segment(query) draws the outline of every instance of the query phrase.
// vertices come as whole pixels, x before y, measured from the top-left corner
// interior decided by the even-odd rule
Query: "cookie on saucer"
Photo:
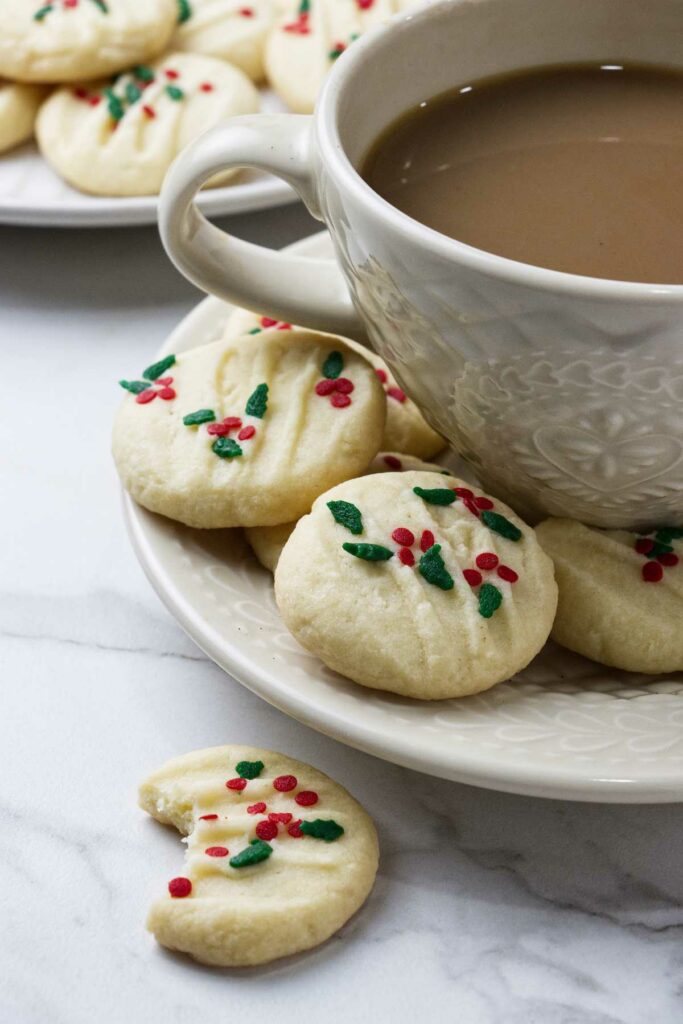
[[[255,82],[261,81],[264,76],[263,57],[267,36],[275,20],[277,12],[275,0],[183,0],[179,0],[180,6],[179,24],[171,42],[171,48],[222,58],[237,66]]]
[[[0,0],[0,76],[27,82],[59,83],[85,80],[115,73],[131,65],[153,59],[165,49],[176,26],[178,15],[177,0],[42,0]]]
[[[38,110],[46,95],[46,89],[38,85],[9,82],[0,80],[0,154],[26,141],[32,137]]]
[[[317,499],[310,514],[300,520],[284,548],[275,571],[275,597],[284,622],[296,639],[333,669],[363,685],[419,699],[455,698],[483,691],[521,670],[540,651],[551,630],[558,596],[551,561],[543,551],[531,529],[503,503],[473,490],[455,478],[422,471],[365,476],[339,485]]]
[[[426,461],[445,449],[446,441],[429,426],[416,405],[398,385],[386,363],[372,350],[350,339],[345,339],[347,344],[372,364],[385,392],[387,400],[387,416],[382,448],[388,452],[402,452]],[[291,330],[292,325],[267,316],[257,315],[242,309],[236,309],[229,318],[226,327],[226,338],[248,334],[256,336],[266,329]]]
[[[172,825],[188,838],[184,874],[169,881],[167,895],[153,902],[146,925],[164,947],[186,953],[200,962],[220,966],[251,966],[307,950],[325,941],[359,909],[371,891],[378,866],[378,840],[370,816],[343,787],[309,765],[275,752],[232,745],[197,751],[166,763],[143,783],[139,792],[140,806],[160,822]]]
[[[683,670],[683,527],[660,528],[646,533],[634,533],[621,530],[602,530],[567,519],[551,518],[537,526],[538,541],[554,562],[559,594],[557,614],[552,637],[563,646],[603,664],[629,671],[651,674]]]
[[[256,346],[249,337],[220,341],[164,358],[146,369],[139,378],[120,381],[127,393],[114,423],[113,453],[123,485],[139,504],[195,528],[271,525],[296,519],[309,510],[315,498],[334,484],[362,473],[381,445],[386,405],[380,385],[370,365],[337,337],[300,330],[290,332],[267,331]]]
[[[273,526],[248,528],[245,532],[248,541],[260,563],[273,574],[285,544],[296,526],[296,521]],[[425,462],[412,456],[391,452],[380,452],[372,461],[365,473],[375,473],[420,470],[448,475],[448,471],[439,465]]]

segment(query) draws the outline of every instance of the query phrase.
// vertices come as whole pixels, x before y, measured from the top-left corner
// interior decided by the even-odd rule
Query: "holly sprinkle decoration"
[[[250,335],[255,335],[269,329],[284,330],[292,330],[292,324],[283,321],[279,321],[270,317],[263,316],[259,318],[259,326],[253,328],[247,333]]]
[[[105,100],[112,130],[116,129],[129,110],[140,110],[143,117],[149,120],[156,118],[157,114],[155,107],[145,100],[145,91],[159,78],[165,81],[162,92],[156,99],[160,100],[164,95],[174,103],[184,100],[187,94],[177,83],[181,73],[173,68],[165,68],[157,73],[148,65],[137,65],[130,70],[115,77],[110,85],[98,91],[91,91],[81,85],[73,90],[73,97],[95,107]],[[203,82],[198,85],[199,92],[212,92],[215,87],[211,82]]]
[[[488,581],[484,582],[483,573],[495,573],[500,579],[513,584],[517,582],[518,576],[515,570],[501,563],[497,555],[492,552],[485,552],[478,554],[475,560],[476,568],[468,568],[463,571],[463,576],[473,589],[480,588],[478,593],[479,607],[479,613],[485,618],[490,618],[502,603],[503,595],[497,586]]]
[[[252,440],[258,431],[254,424],[244,424],[240,416],[228,416],[218,423],[215,411],[209,408],[202,408],[183,416],[183,424],[191,429],[206,424],[207,434],[216,438],[212,445],[212,450],[219,458],[230,459],[244,455],[242,443]],[[245,415],[260,420],[266,415],[269,389],[267,383],[260,383],[248,398],[245,408]],[[236,439],[229,435],[237,430]]]
[[[341,376],[344,365],[343,355],[340,351],[334,350],[326,358],[322,367],[323,378],[315,385],[315,391],[318,396],[329,397],[331,405],[336,408],[344,408],[350,405],[352,401],[350,395],[354,390],[354,384],[350,379]]]
[[[297,12],[297,18],[294,22],[283,25],[283,31],[294,34],[303,35],[310,34],[310,4],[311,0],[300,0]]]
[[[177,361],[175,355],[170,355],[146,368],[142,374],[142,380],[120,380],[119,385],[136,396],[135,401],[139,404],[146,404],[158,397],[166,401],[176,399],[176,392],[171,386],[174,377],[161,376]]]
[[[679,556],[675,553],[671,541],[683,539],[683,528],[675,527],[665,527],[640,535],[635,542],[635,551],[647,558],[641,569],[642,579],[646,582],[660,582],[663,578],[665,568],[671,568],[679,564]]]

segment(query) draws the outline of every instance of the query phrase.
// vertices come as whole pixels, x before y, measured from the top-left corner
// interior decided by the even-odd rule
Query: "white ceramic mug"
[[[363,330],[429,420],[473,465],[484,486],[528,516],[565,515],[599,526],[639,528],[683,522],[683,286],[658,286],[587,278],[529,266],[469,247],[420,224],[389,205],[362,180],[357,170],[371,144],[392,121],[422,100],[482,77],[532,66],[572,62],[633,61],[683,67],[683,0],[439,0],[362,37],[340,58],[326,82],[314,117],[258,115],[231,120],[200,138],[181,155],[169,173],[161,196],[160,227],[165,247],[179,269],[202,288],[239,305],[303,325],[356,336]],[[205,220],[192,201],[197,190],[209,177],[226,168],[245,165],[270,171],[291,183],[312,213],[329,227],[338,262],[314,261],[267,250],[229,237]]]

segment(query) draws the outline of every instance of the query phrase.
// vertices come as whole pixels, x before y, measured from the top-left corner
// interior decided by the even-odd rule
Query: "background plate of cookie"
[[[453,700],[422,702],[362,688],[331,671],[297,644],[281,622],[274,600],[272,576],[259,565],[240,530],[194,530],[144,510],[125,495],[123,510],[134,549],[152,585],[184,630],[223,669],[267,701],[306,724],[345,743],[398,764],[445,778],[503,791],[563,799],[616,802],[663,802],[680,800],[683,793],[683,675],[644,676],[608,669],[551,643],[515,678],[479,695]],[[222,333],[232,307],[208,297],[170,335],[161,354],[181,351],[213,341]],[[328,235],[322,234],[296,244],[291,250],[315,260],[332,256]],[[451,455],[443,463],[453,465]]]

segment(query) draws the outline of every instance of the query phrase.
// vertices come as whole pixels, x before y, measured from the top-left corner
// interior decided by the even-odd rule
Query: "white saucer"
[[[154,588],[183,628],[218,665],[263,698],[304,723],[339,740],[393,762],[446,778],[504,791],[564,799],[618,802],[669,802],[683,799],[683,675],[664,677],[637,676],[605,668],[550,644],[520,676],[479,696],[457,700],[422,703],[364,689],[330,671],[300,647],[285,630],[274,603],[271,577],[256,561],[239,531],[195,531],[148,512],[125,496],[124,513],[135,551]],[[179,352],[217,338],[232,307],[209,297],[184,319],[169,338],[162,352]],[[321,258],[332,256],[328,236],[323,233],[291,247],[300,255]]]

